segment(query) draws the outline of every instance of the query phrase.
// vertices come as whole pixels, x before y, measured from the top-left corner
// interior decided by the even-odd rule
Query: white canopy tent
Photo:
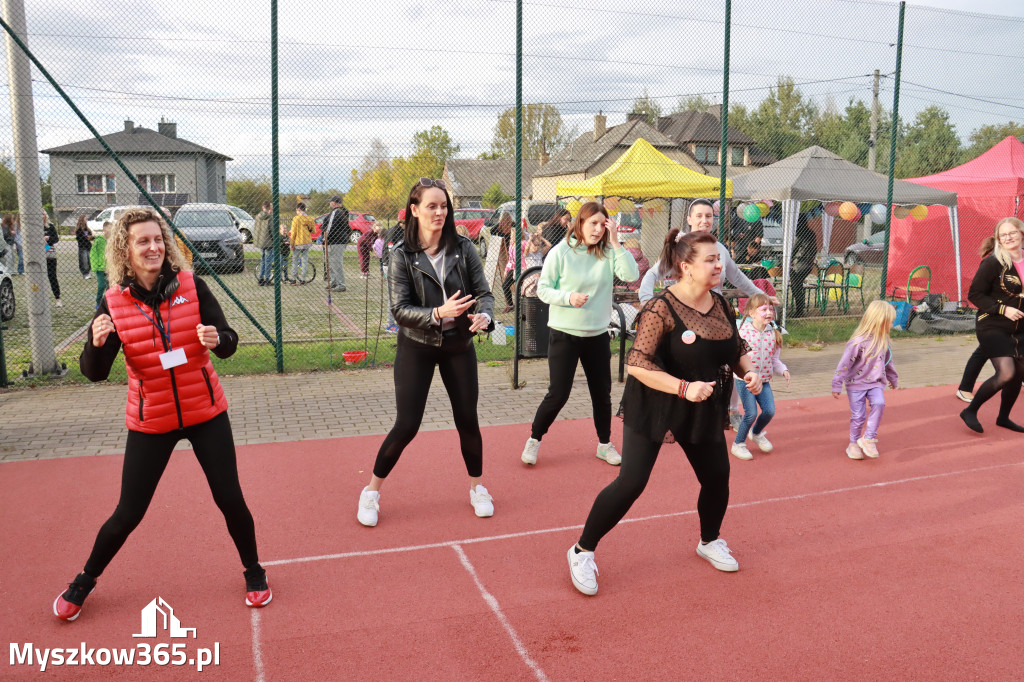
[[[792,253],[801,201],[848,201],[856,203],[886,203],[888,191],[888,176],[869,171],[819,146],[813,146],[780,161],[737,177],[733,181],[734,199],[754,201],[768,200],[781,201],[783,235],[782,292],[788,292]],[[956,193],[949,192],[900,180],[894,180],[892,200],[894,204],[942,205],[949,209],[950,227],[957,266],[957,280],[959,284],[960,251]],[[832,228],[832,218],[826,214],[823,220],[824,245],[829,245]],[[789,295],[783,299],[783,323],[785,323]],[[963,298],[958,283],[958,298]]]

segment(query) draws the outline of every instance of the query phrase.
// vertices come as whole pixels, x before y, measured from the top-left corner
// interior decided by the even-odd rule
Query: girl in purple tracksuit
[[[878,458],[877,433],[885,406],[883,389],[887,383],[893,389],[897,388],[898,375],[893,364],[892,355],[889,345],[889,336],[895,316],[895,307],[884,301],[876,300],[869,304],[860,323],[849,340],[833,378],[832,395],[838,399],[845,384],[851,409],[850,440],[846,453],[851,459]]]

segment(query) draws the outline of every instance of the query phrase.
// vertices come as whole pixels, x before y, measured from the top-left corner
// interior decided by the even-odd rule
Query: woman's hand
[[[580,308],[585,305],[589,298],[589,294],[587,294],[576,292],[570,294],[569,298],[570,306]]]
[[[713,393],[715,382],[707,382],[695,381],[688,384],[684,393],[684,398],[692,402],[702,402],[710,398]]]
[[[489,319],[487,315],[480,313],[469,316],[472,323],[469,330],[472,333],[485,329],[489,323]]]
[[[836,399],[839,399],[841,395],[841,393],[839,392],[832,392],[832,396]]]
[[[790,387],[791,377],[790,373],[787,369],[783,372],[783,376],[785,377],[787,389]]]
[[[208,325],[204,325],[200,323],[196,327],[199,341],[205,348],[210,349],[216,348],[220,342],[219,335],[216,327]]]
[[[475,303],[475,299],[471,294],[460,298],[461,289],[449,297],[443,305],[435,308],[439,320],[448,317],[455,318],[460,316],[470,308]]]
[[[1024,316],[1024,312],[1016,308],[1009,306],[1005,308],[1003,315],[1013,321],[1019,320]]]
[[[110,316],[106,314],[98,315],[93,321],[92,326],[92,342],[94,347],[102,347],[105,343],[109,334],[117,332]]]
[[[743,375],[743,379],[746,383],[746,387],[753,395],[757,395],[761,392],[762,386],[762,381],[760,375],[755,371],[751,370]]]

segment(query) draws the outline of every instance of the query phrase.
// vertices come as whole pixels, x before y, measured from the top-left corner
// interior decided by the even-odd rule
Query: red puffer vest
[[[196,326],[201,322],[198,297],[193,273],[184,271],[176,273],[179,286],[158,308],[161,321],[169,331],[172,349],[183,348],[188,363],[164,370],[159,356],[167,350],[150,307],[133,296],[127,287],[117,287],[107,291],[105,297],[125,355],[129,382],[126,416],[127,429],[154,434],[164,433],[208,421],[227,409],[228,405],[216,373],[211,365],[209,351],[199,342]]]

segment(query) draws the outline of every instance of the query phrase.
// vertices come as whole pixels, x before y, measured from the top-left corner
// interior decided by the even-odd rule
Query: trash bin
[[[522,331],[522,339],[520,351],[520,356],[524,358],[546,357],[548,353],[549,333],[548,321],[549,315],[549,305],[536,297],[521,297],[520,302],[520,308],[519,319]]]

